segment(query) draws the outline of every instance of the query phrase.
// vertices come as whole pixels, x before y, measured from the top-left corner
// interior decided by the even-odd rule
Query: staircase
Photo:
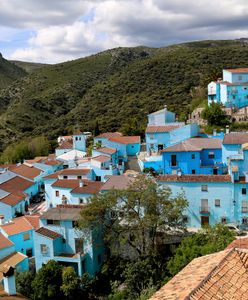
[[[128,156],[128,160],[125,164],[125,170],[133,170],[137,172],[141,172],[141,170],[139,166],[137,157],[135,156]]]

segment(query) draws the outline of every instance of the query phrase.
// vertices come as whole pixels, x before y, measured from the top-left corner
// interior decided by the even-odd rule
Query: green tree
[[[222,109],[220,104],[216,103],[212,103],[211,105],[206,107],[202,112],[201,117],[206,120],[207,120],[208,124],[208,125],[215,126],[225,126],[230,124],[229,118],[228,118],[226,114]]]
[[[122,249],[122,245],[128,245],[135,255],[139,257],[149,255],[156,252],[156,238],[159,233],[165,233],[169,230],[170,226],[177,227],[184,227],[182,215],[183,211],[187,205],[187,202],[183,195],[179,195],[176,197],[172,197],[170,189],[158,186],[154,179],[149,178],[144,175],[140,175],[127,189],[121,190],[117,190],[113,189],[106,193],[97,194],[91,199],[91,203],[81,212],[81,219],[78,226],[85,228],[93,228],[97,226],[103,227],[105,240],[113,253],[121,254]]]
[[[29,298],[32,298],[33,291],[32,286],[32,282],[34,279],[35,274],[33,272],[29,271],[25,272],[16,272],[16,286],[17,292]]]
[[[38,156],[45,156],[49,154],[50,146],[50,144],[47,138],[43,136],[39,136],[41,137],[36,137],[34,138],[30,141],[28,146],[31,154],[33,157]]]
[[[167,266],[168,270],[173,277],[175,275],[192,260],[197,257],[209,254],[215,252],[223,250],[234,238],[234,233],[232,232],[225,226],[219,224],[212,227],[208,227],[203,229],[196,233],[183,239],[180,245],[177,249],[174,256],[170,259]]]
[[[60,288],[62,285],[62,266],[54,260],[50,260],[47,264],[43,265],[41,269],[37,272],[35,277],[32,283],[33,295],[33,299],[38,300],[38,299],[43,300],[45,299],[50,300],[60,299],[63,295]]]
[[[62,283],[61,290],[63,293],[66,299],[74,299],[79,298],[78,296],[80,292],[80,280],[74,269],[71,267],[65,267],[62,272]]]

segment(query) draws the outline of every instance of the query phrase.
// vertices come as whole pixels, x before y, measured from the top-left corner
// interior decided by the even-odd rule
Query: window
[[[221,223],[224,224],[228,223],[227,222],[227,218],[226,217],[222,217],[221,219]]]
[[[234,94],[232,97],[234,101],[236,97],[236,96]]]
[[[154,144],[150,144],[150,147],[153,151],[154,147]]]
[[[33,253],[32,248],[28,248],[30,249],[26,249],[26,254],[28,257],[32,257],[33,255]]]
[[[246,188],[242,188],[242,195],[246,195]]]
[[[75,140],[78,141],[78,137],[76,137]]]
[[[248,218],[247,217],[243,217],[242,220],[242,224],[244,225],[248,225]]]
[[[195,154],[193,154],[191,155],[192,159],[195,159]]]
[[[101,181],[101,176],[96,176],[95,180],[97,181]]]
[[[216,207],[220,207],[220,199],[215,199],[215,205]]]
[[[55,191],[55,196],[58,197],[59,197],[59,191]]]
[[[68,179],[68,176],[65,175],[64,177],[63,175],[63,179]]]
[[[189,219],[187,215],[183,215],[182,219],[183,217],[183,222],[186,223],[190,222],[189,221]]]
[[[48,250],[48,249],[47,245],[43,244],[40,244],[40,250],[42,254],[47,254]]]
[[[30,234],[29,233],[25,233],[24,235],[23,233],[23,241],[30,240]]]
[[[82,253],[83,251],[83,239],[81,238],[75,238],[75,249],[76,253]]]
[[[177,166],[177,156],[175,155],[171,155],[171,166]]]
[[[208,185],[201,185],[201,191],[207,192],[208,190]]]
[[[239,82],[240,81],[242,80],[242,76],[240,74],[238,77]]]
[[[72,221],[72,226],[73,228],[77,227],[77,221]]]
[[[150,139],[154,139],[154,134],[150,134]]]
[[[77,179],[82,179],[82,176],[77,176]]]
[[[98,265],[101,265],[102,259],[101,258],[101,254],[98,254],[98,258],[97,256],[98,261]]]
[[[81,141],[81,137],[79,137],[78,140]]]
[[[242,213],[247,213],[248,211],[248,201],[242,201],[242,208],[241,209]]]
[[[60,225],[60,221],[58,220],[47,219],[47,225],[52,225],[59,226]]]
[[[79,204],[83,204],[84,203],[84,199],[83,198],[79,198]]]
[[[210,159],[214,159],[215,157],[215,156],[214,152],[209,152],[208,155],[209,160]]]
[[[196,174],[196,172],[194,168],[192,171],[192,174]]]

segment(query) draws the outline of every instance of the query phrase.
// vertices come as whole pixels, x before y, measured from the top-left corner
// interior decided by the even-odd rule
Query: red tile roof
[[[98,155],[100,156],[92,157],[92,160],[95,160],[102,163],[112,160],[111,159],[109,156],[102,155]]]
[[[200,175],[198,174],[182,175],[181,176],[169,174],[167,175],[162,175],[157,177],[157,181],[160,182],[231,182],[231,176],[229,175]]]
[[[73,147],[73,143],[70,141],[63,141],[63,143],[62,141],[56,149],[72,149]]]
[[[1,184],[0,185],[0,189],[1,189],[13,194],[18,195],[23,194],[19,192],[25,191],[28,188],[34,184],[34,183],[19,176],[17,176]]]
[[[140,136],[121,136],[117,137],[109,138],[110,141],[123,144],[135,144],[140,143]]]
[[[152,125],[148,125],[146,129],[146,133],[160,133],[169,132],[178,128],[182,126],[180,125],[168,125],[158,126]]]
[[[223,144],[241,144],[248,143],[248,133],[246,132],[232,132],[228,134],[225,134],[224,141],[223,139]]]
[[[11,171],[11,170],[17,166],[16,164],[2,164],[4,165],[0,165],[0,169],[5,169],[5,168]]]
[[[11,222],[1,225],[2,230],[3,230],[10,236],[24,232],[26,232],[34,229],[34,228],[28,220],[23,215],[22,217],[18,217],[13,219]]]
[[[82,187],[78,187],[72,190],[71,193],[78,194],[96,194],[100,191],[103,186],[104,183],[103,182],[89,181],[83,181],[83,185],[84,184]]]
[[[42,173],[45,173],[42,170],[35,167],[30,167],[24,164],[17,166],[16,168],[12,169],[12,173],[13,172],[26,178],[33,180]]]
[[[233,249],[231,250],[226,250],[201,257],[195,259],[191,262],[149,299],[152,300],[206,300],[231,299],[235,300],[244,299],[248,299],[247,295],[248,291],[248,254],[246,250],[238,249]]]
[[[73,189],[79,186],[79,180],[77,179],[60,179],[58,180],[51,185],[53,187],[57,187],[64,188]]]
[[[204,149],[221,149],[222,147],[222,140],[217,138],[191,138],[175,145],[169,147],[162,150],[161,152],[181,152],[200,151]]]
[[[60,170],[56,172],[48,175],[44,177],[42,178],[44,179],[58,179],[58,176],[61,174],[62,170]]]
[[[17,204],[25,199],[25,195],[23,193],[23,196],[19,195],[10,194],[5,197],[1,199],[0,198],[0,202],[1,202],[7,205],[13,206],[17,205]]]
[[[235,68],[233,69],[224,69],[224,71],[227,71],[233,73],[248,73],[248,68]]]
[[[59,175],[85,175],[89,173],[90,171],[90,169],[86,168],[81,169],[77,168],[79,169],[67,169],[61,170]]]
[[[122,133],[118,132],[105,132],[107,133],[103,133],[95,137],[96,138],[110,138],[114,137],[118,136],[116,137],[122,136]]]
[[[51,230],[43,227],[39,228],[37,231],[36,229],[36,233],[37,233],[41,235],[45,236],[50,239],[54,240],[58,238],[62,237],[62,235],[57,233],[57,232]]]
[[[128,188],[135,180],[135,178],[133,177],[129,177],[125,175],[111,175],[113,176],[108,176],[108,179],[104,184],[101,189],[102,191],[107,190],[116,189],[120,190]]]
[[[40,215],[25,215],[24,217],[31,225],[34,229],[38,229],[40,226],[40,221],[39,223],[40,217]]]
[[[10,247],[14,245],[12,242],[1,233],[0,234],[0,250],[2,250],[2,249]]]
[[[102,148],[96,149],[96,151],[107,154],[111,154],[109,155],[116,153],[117,151],[117,150],[113,148],[103,147]]]
[[[248,237],[240,237],[236,239],[231,242],[226,248],[227,249],[238,248],[243,249],[247,249],[248,251]]]

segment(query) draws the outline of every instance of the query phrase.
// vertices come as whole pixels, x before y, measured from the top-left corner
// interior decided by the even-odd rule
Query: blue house
[[[58,207],[50,209],[41,216],[41,228],[35,231],[35,237],[36,269],[39,270],[43,264],[50,260],[54,260],[65,266],[72,266],[80,277],[86,272],[93,276],[99,271],[104,257],[104,247],[101,230],[97,229],[90,231],[82,231],[76,228],[75,226],[80,217],[80,212],[83,206],[58,206]]]
[[[248,105],[248,68],[239,68],[235,69],[229,69],[223,70],[223,80],[219,79],[217,82],[213,82],[209,83],[208,88],[208,101],[209,105],[214,102],[222,104],[226,107],[240,108],[244,107]]]
[[[184,141],[173,146],[168,147],[162,151],[163,161],[163,174],[176,174],[180,173],[185,174],[223,174],[222,157],[222,140],[215,138],[191,138]]]
[[[19,252],[15,252],[15,247],[13,243],[1,233],[0,234],[0,270],[3,270],[11,266],[15,268],[19,271],[28,271],[29,267],[28,262],[28,257],[25,255]],[[1,282],[3,278],[3,274],[1,271],[0,273],[0,282]]]
[[[16,218],[15,218],[10,222],[1,225],[0,228],[0,232],[13,243],[15,252],[19,252],[22,253],[29,257],[33,257],[35,255],[34,250],[34,231],[39,228],[39,216],[32,216],[26,215],[28,216],[24,216]]]
[[[86,152],[86,142],[87,136],[79,131],[72,135],[70,139],[59,139],[59,144],[57,148],[55,149],[55,153],[56,157],[57,157],[72,150],[83,151],[81,152]]]

